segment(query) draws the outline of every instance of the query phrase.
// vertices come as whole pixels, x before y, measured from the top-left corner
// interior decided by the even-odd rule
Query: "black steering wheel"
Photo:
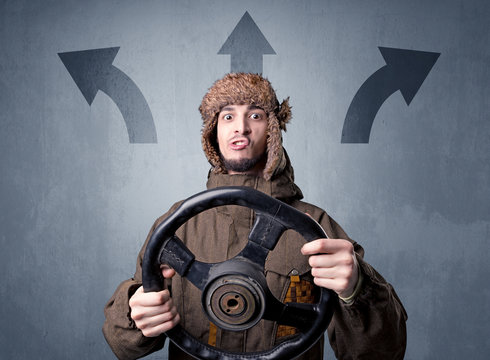
[[[145,252],[142,267],[143,286],[145,292],[163,290],[163,280],[159,264],[168,264],[181,276],[186,278],[202,292],[202,307],[211,322],[226,330],[238,331],[250,328],[262,319],[275,321],[279,324],[293,326],[300,332],[292,338],[267,351],[242,353],[224,351],[200,342],[178,325],[165,333],[180,349],[199,359],[283,359],[288,360],[300,355],[311,347],[324,333],[333,315],[337,296],[333,291],[321,287],[318,302],[313,304],[305,303],[283,303],[273,296],[267,284],[264,272],[264,265],[269,251],[273,250],[283,232],[288,229],[293,229],[309,241],[327,237],[321,226],[312,218],[290,206],[265,194],[247,187],[222,187],[199,193],[184,201],[179,208],[156,228],[150,239]],[[239,254],[233,258],[219,263],[205,263],[196,260],[194,255],[175,234],[176,230],[189,219],[205,210],[222,205],[238,205],[248,207],[255,211],[256,218],[247,244]]]

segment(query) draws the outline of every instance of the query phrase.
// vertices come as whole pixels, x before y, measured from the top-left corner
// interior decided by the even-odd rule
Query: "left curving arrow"
[[[147,103],[142,93],[133,81],[123,72],[112,64],[119,50],[119,47],[97,49],[58,53],[60,58],[85,98],[89,105],[91,105],[99,89],[107,94],[116,104],[121,112],[126,125],[129,137],[130,143],[156,143],[157,139],[155,126],[151,112]]]

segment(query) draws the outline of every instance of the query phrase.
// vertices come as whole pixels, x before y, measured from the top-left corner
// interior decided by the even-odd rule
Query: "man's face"
[[[267,142],[267,134],[268,120],[266,112],[258,107],[247,105],[228,105],[223,108],[218,115],[217,134],[217,140],[222,158],[229,174],[243,173],[260,175],[265,165]]]

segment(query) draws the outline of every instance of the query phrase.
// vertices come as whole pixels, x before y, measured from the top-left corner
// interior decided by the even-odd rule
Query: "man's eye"
[[[251,118],[255,120],[257,120],[261,118],[261,116],[259,114],[255,113],[251,115]]]
[[[232,115],[228,114],[224,115],[223,119],[227,120],[231,120],[232,119]]]

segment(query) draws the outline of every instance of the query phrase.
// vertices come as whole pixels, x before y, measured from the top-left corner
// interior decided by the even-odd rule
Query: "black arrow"
[[[126,125],[129,137],[130,143],[157,143],[156,131],[152,115],[148,105],[143,95],[137,86],[127,75],[112,64],[119,50],[119,47],[57,53],[85,98],[89,105],[91,105],[99,89],[107,94],[116,104],[121,112]]]
[[[379,47],[386,64],[367,79],[357,92],[352,101],[347,112],[342,132],[341,143],[368,143],[373,122],[378,111],[386,99],[398,90],[400,90],[408,106],[409,105],[434,65],[441,53],[439,53]]]
[[[231,55],[231,72],[263,73],[263,54],[276,54],[273,49],[247,11],[241,19],[223,45],[217,54],[227,54]]]

